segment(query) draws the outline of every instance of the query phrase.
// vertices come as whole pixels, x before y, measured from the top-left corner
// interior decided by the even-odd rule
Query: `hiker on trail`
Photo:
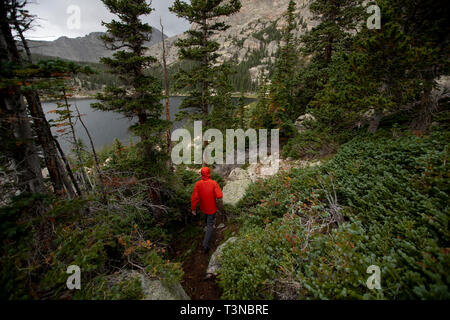
[[[215,217],[217,210],[216,199],[220,199],[219,206],[223,209],[222,199],[223,195],[218,183],[210,178],[211,170],[207,167],[203,167],[201,170],[201,180],[195,184],[193,193],[191,199],[191,206],[192,214],[196,216],[196,207],[199,200],[200,200],[200,209],[204,215],[205,213],[207,227],[203,243],[203,252],[207,254],[210,248],[209,244],[212,234],[214,225]]]

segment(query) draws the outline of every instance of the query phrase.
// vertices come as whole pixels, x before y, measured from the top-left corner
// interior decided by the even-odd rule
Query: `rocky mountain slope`
[[[99,32],[93,32],[83,37],[69,38],[64,36],[52,41],[34,41],[30,40],[28,41],[32,54],[36,54],[46,56],[57,57],[79,62],[98,62],[101,57],[111,57],[113,52],[105,48],[102,41],[98,37],[105,33]],[[151,41],[146,46],[151,46],[161,41],[161,32],[157,29],[153,27],[153,33]]]
[[[281,31],[285,23],[283,15],[288,6],[289,0],[241,0],[242,6],[240,12],[223,20],[232,27],[227,30],[215,36],[215,40],[219,42],[220,48],[221,61],[232,61],[236,63],[247,62],[251,79],[255,81],[263,70],[267,71],[274,62],[280,45]],[[102,33],[94,32],[84,37],[74,38],[61,37],[54,41],[29,41],[32,53],[47,56],[54,56],[76,61],[98,62],[99,58],[103,56],[111,56],[112,52],[106,49],[98,38]],[[296,0],[299,25],[296,35],[301,35],[306,30],[314,26],[309,9],[310,0]],[[186,36],[185,34],[166,38],[167,60],[169,65],[178,61],[178,48],[174,45],[177,40]],[[154,27],[154,34],[149,45],[148,54],[161,59],[162,53],[161,32]]]
[[[231,60],[238,63],[245,61],[254,60],[249,71],[253,80],[257,79],[261,70],[266,69],[269,64],[273,64],[280,45],[281,35],[281,30],[286,22],[282,17],[288,6],[289,0],[241,0],[242,6],[240,12],[229,17],[225,18],[225,22],[231,26],[227,31],[215,36],[215,40],[219,42],[221,58],[223,60]],[[301,35],[307,28],[310,29],[314,24],[309,8],[310,0],[296,0],[297,6],[297,11],[300,21],[304,22],[303,29],[300,25],[297,31],[297,36]],[[169,64],[176,62],[178,58],[178,48],[173,44],[180,38],[186,37],[182,34],[166,39],[167,53],[167,59]],[[162,44],[161,43],[151,46],[148,54],[161,58]]]

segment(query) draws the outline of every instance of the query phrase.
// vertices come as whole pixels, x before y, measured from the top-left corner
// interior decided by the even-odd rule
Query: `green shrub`
[[[390,132],[383,132],[371,137],[359,137],[344,145],[333,159],[319,168],[296,169],[251,186],[240,207],[242,224],[239,240],[225,249],[222,263],[223,268],[219,276],[224,298],[239,299],[277,298],[283,295],[283,291],[291,290],[291,298],[310,299],[449,299],[450,266],[448,221],[449,169],[448,133],[437,131],[429,136],[421,137],[405,134],[393,139]],[[345,222],[337,228],[325,228],[323,223],[332,211],[324,193],[333,193],[333,185]],[[378,265],[381,270],[381,290],[369,290],[365,284],[369,275],[365,272],[370,265]]]

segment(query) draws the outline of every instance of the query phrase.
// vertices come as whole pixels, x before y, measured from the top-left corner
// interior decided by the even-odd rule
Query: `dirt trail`
[[[208,254],[202,253],[202,244],[204,233],[198,235],[195,239],[187,242],[186,239],[179,239],[175,241],[176,250],[181,254],[191,246],[193,241],[195,242],[195,249],[190,256],[184,259],[183,264],[184,276],[181,283],[186,292],[191,298],[193,300],[216,300],[220,299],[222,293],[214,278],[206,279],[206,270],[208,266],[211,255],[214,253],[217,247],[224,240],[224,232],[229,226],[219,229],[216,227],[223,223],[227,226],[226,219],[223,215],[217,215],[215,223],[215,227],[210,244],[211,248]]]

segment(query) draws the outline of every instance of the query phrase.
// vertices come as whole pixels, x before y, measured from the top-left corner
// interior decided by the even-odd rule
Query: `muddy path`
[[[216,218],[214,231],[210,243],[211,250],[206,254],[202,252],[202,243],[204,235],[204,230],[205,224],[203,220],[196,225],[196,232],[191,236],[187,236],[181,229],[179,236],[173,241],[172,248],[174,249],[177,260],[181,262],[184,271],[184,275],[181,283],[187,294],[194,300],[216,300],[220,299],[222,292],[217,283],[215,278],[206,279],[206,272],[211,255],[215,252],[216,248],[222,243],[227,233],[232,232],[233,226],[229,226],[224,215],[218,214]],[[225,227],[218,228],[222,223]]]

